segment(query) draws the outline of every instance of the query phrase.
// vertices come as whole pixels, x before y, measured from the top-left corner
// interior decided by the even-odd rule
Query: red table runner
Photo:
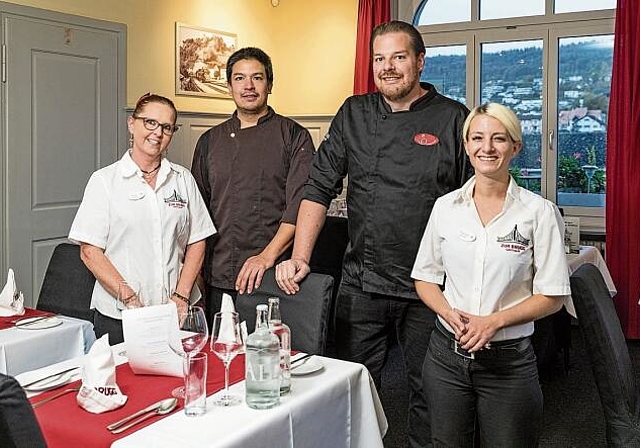
[[[35,309],[25,308],[25,313],[21,316],[16,316],[0,317],[0,330],[11,328],[15,327],[15,322],[22,319],[34,317],[47,316],[52,316],[56,314],[54,313]]]
[[[171,397],[171,390],[184,384],[181,378],[164,376],[134,374],[128,363],[116,367],[117,383],[123,394],[127,395],[128,399],[125,405],[115,410],[100,414],[93,414],[83,409],[77,404],[76,397],[77,393],[69,393],[51,401],[34,410],[49,448],[74,446],[83,447],[109,447],[113,442],[166,416],[155,416],[116,436],[107,430],[106,426],[125,417],[162,399]],[[207,394],[211,395],[224,388],[224,369],[221,361],[214,353],[208,353],[208,367]],[[230,385],[244,379],[244,355],[238,355],[231,364],[230,373]],[[35,403],[65,388],[58,388],[33,397],[30,401]],[[81,385],[78,381],[64,386],[68,388]],[[183,408],[183,400],[181,400],[175,412]]]

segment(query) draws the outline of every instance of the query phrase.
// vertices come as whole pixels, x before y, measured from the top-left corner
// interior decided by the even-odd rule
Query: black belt
[[[456,340],[454,334],[447,330],[437,317],[436,319],[436,327],[443,336],[448,340],[450,348],[457,354],[468,359],[475,359],[476,356],[486,357],[495,356],[499,356],[500,352],[522,349],[529,341],[530,337],[524,337],[499,341],[491,341],[489,347],[473,353],[463,349],[459,341]]]

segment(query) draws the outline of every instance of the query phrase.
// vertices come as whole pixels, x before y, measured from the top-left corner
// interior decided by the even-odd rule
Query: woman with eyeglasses
[[[93,173],[86,187],[83,199],[72,225],[68,238],[81,244],[81,258],[97,280],[92,294],[91,308],[95,309],[94,327],[97,338],[108,333],[111,345],[124,341],[120,312],[128,306],[140,306],[138,291],[131,289],[129,294],[121,294],[122,300],[118,300],[118,290],[123,282],[137,283],[152,287],[158,294],[164,290],[171,294],[170,299],[181,309],[186,308],[193,293],[195,302],[200,294],[193,286],[203,262],[206,238],[216,232],[194,179],[188,170],[167,160],[165,156],[173,135],[179,129],[176,125],[177,112],[172,100],[155,94],[145,94],[138,101],[132,114],[127,120],[131,147],[120,160]]]

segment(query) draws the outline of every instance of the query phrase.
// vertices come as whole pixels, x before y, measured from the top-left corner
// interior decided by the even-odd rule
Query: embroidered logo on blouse
[[[435,145],[439,142],[439,138],[436,136],[432,134],[426,133],[417,133],[413,138],[414,142],[420,145],[425,146],[431,146]]]
[[[164,198],[165,203],[169,206],[175,208],[184,208],[187,202],[187,201],[180,196],[174,188],[173,195],[169,196],[171,197]]]
[[[497,237],[496,241],[501,244],[501,248],[506,251],[520,253],[527,249],[530,242],[530,240],[522,236],[519,232],[516,224],[513,230],[506,235],[502,237]]]

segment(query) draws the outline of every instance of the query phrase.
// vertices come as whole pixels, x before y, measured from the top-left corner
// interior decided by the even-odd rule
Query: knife
[[[80,368],[79,366],[75,366],[59,372],[51,374],[39,379],[20,385],[24,388],[32,387],[34,385],[43,382],[49,382],[54,378],[59,377],[64,374]]]
[[[295,359],[291,362],[292,367],[292,369],[294,365],[297,366],[302,364],[298,364],[302,361],[307,360],[312,356],[314,356],[314,354],[307,354],[303,356]]]
[[[25,320],[30,318],[27,318],[16,321],[15,326],[19,328],[22,327],[30,326],[37,323],[51,318],[55,316],[43,316],[35,318],[26,322],[22,323]]]

